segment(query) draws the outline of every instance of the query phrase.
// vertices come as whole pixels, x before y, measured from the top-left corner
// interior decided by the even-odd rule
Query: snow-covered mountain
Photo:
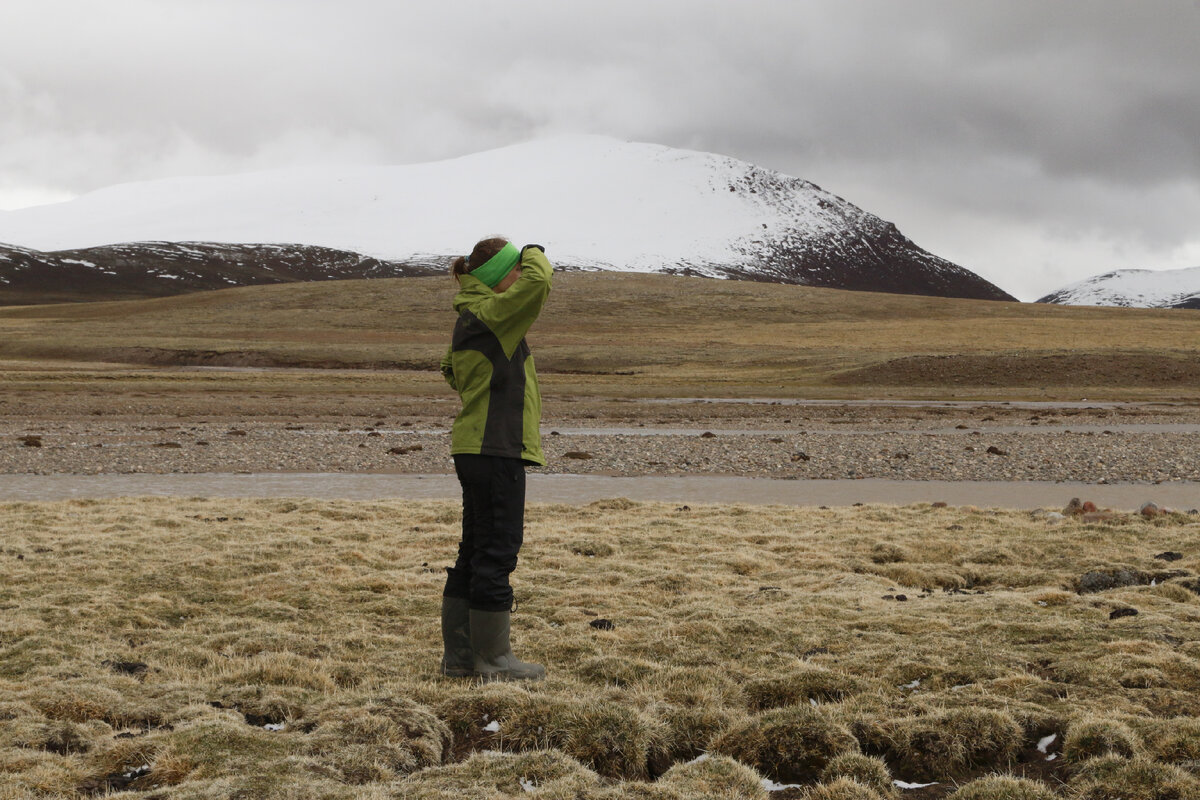
[[[394,265],[446,267],[451,257],[468,251],[477,239],[496,234],[545,245],[555,264],[569,267],[690,274],[876,291],[1006,300],[1013,298],[981,277],[917,247],[892,225],[809,182],[723,156],[592,136],[575,136],[540,140],[440,162],[400,166],[352,166],[293,169],[222,177],[180,178],[114,186],[67,202],[0,213],[0,242],[51,255],[69,249],[75,266],[91,261],[101,273],[105,266],[79,249],[136,242],[215,243],[320,247]],[[0,288],[16,274],[0,257]],[[222,275],[218,280],[244,280],[238,275]],[[156,256],[147,253],[147,269]]]
[[[1200,309],[1200,267],[1158,271],[1138,269],[1120,270],[1096,276],[1074,283],[1041,298],[1036,302],[1075,305]]]

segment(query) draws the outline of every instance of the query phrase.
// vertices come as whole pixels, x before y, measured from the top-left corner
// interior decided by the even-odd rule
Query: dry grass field
[[[455,545],[458,510],[453,503],[163,500],[0,504],[0,798],[105,796],[127,798],[580,798],[584,800],[801,797],[823,800],[954,797],[964,800],[1200,798],[1200,553],[1200,519],[1184,515],[1059,522],[1022,512],[919,506],[818,510],[738,506],[681,507],[614,500],[583,506],[531,506],[517,586],[514,636],[519,654],[548,664],[549,679],[535,685],[481,684],[439,677],[439,591]],[[768,795],[762,780],[799,786]],[[935,786],[901,791],[895,779]]]
[[[934,298],[664,276],[569,272],[556,275],[554,292],[530,339],[548,393],[596,396],[722,396],[1072,398],[1194,398],[1200,394],[1200,311],[1084,308]],[[383,376],[357,373],[329,379],[278,373],[239,380],[291,395],[328,392],[331,399],[378,391],[418,395],[442,390],[436,371],[453,323],[449,278],[412,278],[249,287],[153,300],[0,308],[0,358],[28,364],[109,362],[160,365],[355,367],[392,370]],[[203,393],[216,378],[175,373],[156,384],[175,394]],[[133,392],[148,377],[108,374],[106,387]],[[47,390],[70,383],[48,378]]]

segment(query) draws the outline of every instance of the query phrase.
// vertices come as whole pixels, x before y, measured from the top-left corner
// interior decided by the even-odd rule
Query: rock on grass
[[[1098,592],[1116,588],[1146,585],[1153,583],[1159,584],[1177,578],[1186,577],[1190,574],[1183,570],[1176,570],[1149,572],[1119,567],[1086,572],[1077,579],[1075,589],[1081,594]]]

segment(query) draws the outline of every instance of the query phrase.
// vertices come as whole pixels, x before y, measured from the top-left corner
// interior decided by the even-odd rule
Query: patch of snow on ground
[[[795,788],[802,788],[802,784],[779,784],[774,782],[767,778],[762,778],[762,787],[768,792],[776,792],[783,791]]]
[[[500,724],[499,721],[494,720],[484,727],[483,730],[488,732],[495,733],[499,732],[500,728]]]
[[[1057,734],[1051,734],[1040,739],[1037,745],[1037,750],[1042,753],[1048,753],[1047,749],[1057,738]]]
[[[936,785],[938,785],[938,782],[922,783],[910,783],[900,780],[893,780],[894,785],[899,788],[905,790],[909,790],[925,788]]]

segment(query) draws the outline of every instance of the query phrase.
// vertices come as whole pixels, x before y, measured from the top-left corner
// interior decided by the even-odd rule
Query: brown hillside
[[[1066,307],[881,294],[695,278],[607,273],[559,273],[548,306],[529,337],[540,369],[561,390],[649,394],[703,392],[718,395],[872,395],[894,391],[936,396],[944,389],[993,395],[1005,389],[1108,395],[1193,396],[1199,386],[1200,315],[1193,311]],[[445,348],[454,317],[449,307],[454,284],[440,277],[250,287],[151,300],[0,309],[0,358],[171,365],[399,369],[432,372]]]

